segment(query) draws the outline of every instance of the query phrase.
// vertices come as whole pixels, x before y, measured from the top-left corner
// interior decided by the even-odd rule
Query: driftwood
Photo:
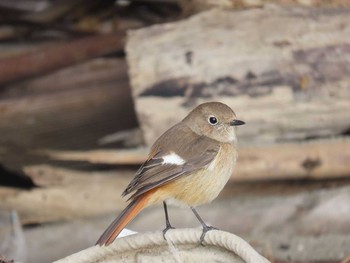
[[[231,11],[213,10],[199,14],[182,21],[149,27],[131,32],[128,37],[126,49],[133,94],[139,121],[148,146],[170,126],[183,118],[195,105],[207,101],[222,101],[233,108],[239,118],[245,120],[247,125],[240,128],[239,137],[241,145],[255,145],[336,136],[349,133],[350,124],[350,61],[350,10],[286,9],[276,7],[235,12]]]
[[[350,161],[350,140],[344,139],[294,144],[279,144],[270,146],[258,147],[247,147],[239,149],[239,161],[232,177],[233,181],[299,179],[320,179],[346,177],[350,174],[349,159]],[[123,150],[119,151],[115,150],[71,151],[39,151],[38,153],[47,155],[55,160],[74,161],[84,161],[101,164],[136,165],[140,165],[147,157],[147,149],[137,149],[135,150]]]

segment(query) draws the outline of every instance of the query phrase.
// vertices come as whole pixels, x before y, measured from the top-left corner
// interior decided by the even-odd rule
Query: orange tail
[[[130,203],[120,214],[110,225],[101,236],[96,243],[96,245],[105,245],[107,246],[113,242],[119,234],[130,221],[146,206],[148,202],[147,202],[150,196],[150,192],[148,192],[131,201]]]

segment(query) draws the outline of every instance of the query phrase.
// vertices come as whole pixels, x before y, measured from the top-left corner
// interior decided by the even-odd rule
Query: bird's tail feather
[[[150,196],[150,193],[146,193],[131,201],[129,204],[119,215],[109,226],[101,236],[96,243],[96,245],[105,245],[107,246],[112,243],[119,234],[130,221],[144,208],[148,205],[148,201]]]

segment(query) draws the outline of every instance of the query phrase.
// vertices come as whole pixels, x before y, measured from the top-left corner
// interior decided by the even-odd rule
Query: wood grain
[[[271,180],[302,179],[321,179],[347,177],[350,175],[350,139],[342,138],[331,140],[324,140],[297,144],[289,143],[257,147],[242,147],[239,151],[239,158],[233,175],[231,180],[238,181]],[[38,153],[46,155],[56,160],[75,161],[85,161],[95,163],[114,164],[123,165],[127,164],[132,165],[140,165],[147,157],[147,149],[136,149],[134,150],[104,150],[82,151],[39,151]]]
[[[350,9],[324,11],[319,9],[270,8],[235,11],[211,10],[177,22],[159,25],[132,31],[128,35],[126,50],[134,99],[139,121],[148,146],[169,127],[185,117],[190,110],[200,103],[208,101],[221,101],[232,107],[240,119],[246,121],[247,125],[239,128],[240,145],[260,145],[336,136],[348,133],[350,126],[350,59]],[[148,41],[140,45],[144,38]]]
[[[0,59],[0,84],[29,77],[35,76],[53,71],[85,60],[94,58],[103,55],[118,51],[123,49],[124,41],[124,33],[113,33],[115,34],[101,35],[88,37],[64,43],[53,44],[46,47],[42,47],[26,53]]]
[[[0,145],[0,162],[11,169],[19,170],[25,165],[42,163],[48,161],[30,153],[38,149],[68,149],[72,150],[95,149],[98,145],[98,140],[107,135],[126,129],[133,128],[137,125],[128,82],[126,65],[124,59],[108,58],[99,58],[52,73],[29,81],[13,84],[2,91],[0,99],[0,128],[1,132]]]
[[[39,187],[28,190],[0,187],[0,198],[1,200],[0,209],[14,209],[19,213],[22,224],[35,224],[39,223],[82,218],[119,210],[124,207],[126,200],[123,200],[120,193],[124,190],[133,173],[127,171],[111,172],[82,172],[45,165],[36,165],[23,168],[25,172]]]

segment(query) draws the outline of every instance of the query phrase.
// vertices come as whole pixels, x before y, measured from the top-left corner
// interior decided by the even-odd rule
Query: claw
[[[172,227],[169,223],[169,225],[167,225],[165,229],[163,229],[162,233],[163,231],[163,237],[165,241],[166,239],[166,237],[165,236],[168,230],[173,229],[175,229],[175,227]]]
[[[213,230],[218,230],[218,228],[214,228],[216,227],[206,225],[205,223],[194,208],[192,206],[191,209],[201,224],[202,226],[203,231],[201,236],[200,239],[200,243],[202,246],[206,246],[204,244],[204,239],[207,232]]]
[[[211,226],[204,225],[203,228],[203,229],[200,239],[200,244],[203,246],[205,246],[204,242],[205,236],[208,231],[215,230],[219,230],[218,228]]]

